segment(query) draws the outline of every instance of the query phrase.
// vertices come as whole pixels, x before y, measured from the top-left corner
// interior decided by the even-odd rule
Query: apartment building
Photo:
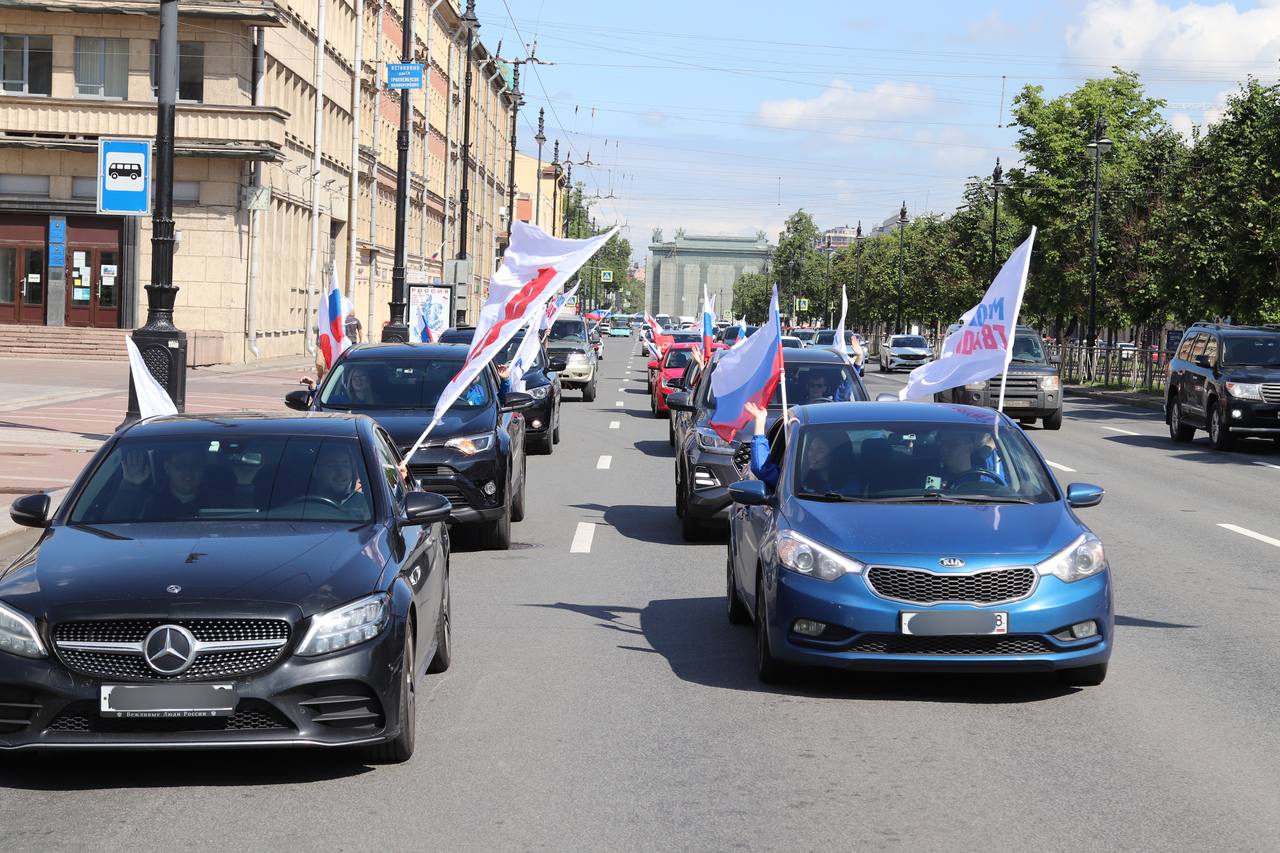
[[[563,210],[564,193],[568,185],[563,169],[559,169],[551,163],[543,161],[541,176],[538,175],[538,158],[518,151],[516,155],[515,174],[516,197],[515,216],[517,220],[537,225],[552,236],[563,236]]]
[[[312,343],[315,307],[321,289],[335,274],[368,332],[376,336],[387,319],[394,238],[399,94],[385,91],[385,65],[401,59],[401,6],[352,0],[206,0],[179,5],[179,74],[175,177],[177,324],[191,335],[194,363],[235,362],[304,352]],[[98,137],[155,137],[155,41],[158,31],[155,0],[6,0],[0,17],[0,323],[132,328],[144,322],[151,256],[149,218],[99,216],[96,212],[96,149]],[[472,315],[482,301],[506,227],[506,179],[514,101],[507,66],[489,54],[477,36],[469,58],[461,11],[454,0],[420,3],[414,29],[415,61],[427,63],[426,87],[412,93],[406,245],[410,280],[438,280],[461,240],[462,103],[468,62],[472,72],[470,207],[465,228],[475,275],[460,307]],[[65,265],[50,267],[50,231],[65,235]]]

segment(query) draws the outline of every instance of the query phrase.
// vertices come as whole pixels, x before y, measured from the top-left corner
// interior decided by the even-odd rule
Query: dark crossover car
[[[1063,408],[1059,370],[1046,354],[1038,331],[1026,326],[1016,326],[1012,354],[1007,374],[1004,404],[1005,413],[1026,425],[1040,418],[1046,430],[1061,429]],[[995,408],[999,404],[1001,377],[997,376],[991,379],[946,390],[935,394],[934,401],[946,402]]]
[[[540,346],[531,365],[527,366],[523,376],[524,392],[533,398],[534,404],[522,414],[526,422],[525,445],[527,450],[536,453],[551,454],[560,440],[561,416],[561,385],[558,373],[552,370],[544,348]],[[472,344],[475,327],[461,327],[445,330],[440,337],[440,343]],[[527,332],[521,330],[494,360],[494,364],[512,364]]]
[[[921,403],[877,402],[857,405],[831,404],[799,407],[793,420],[770,430],[768,463],[760,478],[733,483],[726,575],[726,611],[731,624],[755,623],[757,675],[766,682],[780,679],[791,665],[906,671],[1055,671],[1067,685],[1097,685],[1105,679],[1113,642],[1114,615],[1110,570],[1101,541],[1076,517],[1075,509],[1099,504],[1104,490],[1081,482],[1061,489],[1036,448],[1007,415],[975,407]]]
[[[579,316],[565,315],[554,320],[548,334],[546,347],[552,370],[559,373],[562,388],[581,389],[583,401],[594,402],[596,392],[597,366],[599,359],[594,348],[586,320]]]
[[[1236,437],[1253,435],[1270,436],[1280,441],[1280,326],[1240,326],[1210,323],[1195,323],[1187,330],[1169,366],[1165,412],[1171,438],[1178,443],[1191,441],[1197,428],[1207,430],[1212,444],[1218,450],[1229,450]]]
[[[510,547],[512,522],[522,521],[525,513],[526,458],[524,449],[526,425],[522,413],[535,403],[530,395],[517,392],[501,393],[496,369],[490,364],[458,399],[407,464],[410,472],[423,488],[448,498],[452,505],[451,523],[477,525],[484,546],[504,550]],[[298,410],[362,412],[371,416],[389,433],[401,453],[406,455],[428,424],[442,390],[461,369],[468,348],[451,344],[400,343],[360,345],[347,350],[329,371],[314,396],[299,390],[286,395],[286,404]]]
[[[667,395],[667,405],[674,412],[683,412],[685,416],[674,419],[673,432],[676,453],[675,476],[675,511],[682,521],[682,533],[687,540],[698,541],[712,523],[726,519],[732,502],[727,487],[744,476],[750,459],[743,454],[750,442],[753,425],[746,425],[734,440],[726,442],[709,424],[715,408],[715,399],[711,389],[711,379],[722,356],[717,356],[698,376],[696,387]],[[796,407],[819,402],[840,401],[866,401],[869,395],[850,363],[830,349],[783,349],[784,369],[789,405]],[[781,417],[781,382],[769,404],[769,423]]]
[[[737,342],[739,337],[743,333],[743,328],[735,324],[724,328],[716,337],[716,340],[732,347]],[[759,326],[746,326],[744,337],[748,337],[758,331]]]
[[[374,760],[404,761],[414,752],[416,688],[425,672],[443,672],[450,664],[449,505],[443,497],[415,490],[399,473],[401,458],[386,431],[364,415],[201,415],[149,419],[117,432],[95,454],[50,519],[48,495],[23,496],[11,505],[12,520],[43,531],[35,545],[0,574],[0,749],[104,746],[142,748],[302,745],[368,747]]]

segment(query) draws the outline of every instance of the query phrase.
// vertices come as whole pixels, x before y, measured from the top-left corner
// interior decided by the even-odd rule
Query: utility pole
[[[508,228],[508,235],[507,246],[509,247],[514,226],[514,209],[516,194],[515,173],[518,115],[520,107],[525,104],[520,87],[520,63],[514,63],[513,82],[514,91],[513,96],[510,142],[510,156],[508,182],[509,197],[507,222]]]
[[[864,239],[862,232],[860,221],[858,222],[855,234],[856,252],[855,290],[854,301],[854,325],[857,330],[861,330],[860,315],[860,289],[862,274],[862,255]]]
[[[472,59],[475,32],[479,27],[474,0],[468,0],[465,13],[462,17],[462,24],[466,29],[466,51],[463,59],[466,69],[465,73],[464,98],[461,189],[459,193],[460,213],[458,260],[466,261],[469,223],[469,178],[471,157],[470,150],[471,94],[473,80]],[[466,285],[469,297],[472,277],[468,275]],[[456,307],[456,290],[454,296]]]
[[[904,234],[908,218],[904,199],[898,220],[900,240],[898,266],[897,293],[895,313],[895,334],[903,333],[902,319],[903,282],[904,276]]]
[[[409,89],[401,89],[400,97],[399,130],[397,136],[397,184],[393,266],[389,324],[383,328],[381,340],[385,342],[408,342],[408,328],[405,320],[406,298],[406,258],[407,198],[410,137],[410,110]],[[403,0],[402,40],[402,62],[411,63],[413,58],[413,0]]]
[[[1094,139],[1087,144],[1086,149],[1093,155],[1095,184],[1094,204],[1092,223],[1089,304],[1088,317],[1088,345],[1091,350],[1095,347],[1097,338],[1096,315],[1097,269],[1100,212],[1100,188],[1101,184],[1100,169],[1101,156],[1111,150],[1112,142],[1107,136],[1107,121],[1100,116],[1096,122]]]
[[[998,156],[992,175],[993,187],[993,218],[991,248],[990,277],[993,282],[996,276],[998,257],[997,240],[998,230],[999,195],[1001,186],[1002,170]]]
[[[146,285],[148,312],[146,323],[131,336],[153,376],[165,389],[179,412],[184,412],[187,356],[187,335],[173,324],[173,309],[178,289],[173,282],[174,224],[172,211],[173,201],[174,144],[178,72],[178,0],[161,0],[157,49],[157,80],[158,84],[155,189],[155,202],[152,219],[152,254],[151,283]],[[136,421],[141,417],[135,386],[130,376],[128,409],[122,426]]]

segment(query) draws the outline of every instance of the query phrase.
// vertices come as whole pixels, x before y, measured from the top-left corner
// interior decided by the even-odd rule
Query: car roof
[[[385,358],[396,358],[456,360],[465,356],[467,350],[458,343],[428,343],[407,342],[403,343],[379,343],[363,344],[353,347],[344,354],[344,360],[373,360]]]
[[[152,418],[140,421],[127,428],[126,434],[131,438],[142,437],[189,436],[218,436],[235,437],[226,430],[243,430],[242,434],[251,435],[275,434],[356,437],[362,420],[369,420],[367,415],[349,412],[272,413],[231,412],[207,414],[182,414]]]
[[[802,424],[827,424],[904,422],[924,424],[938,424],[953,423],[992,426],[1001,418],[998,412],[990,408],[928,402],[887,401],[883,402],[858,402],[818,403],[792,408]]]

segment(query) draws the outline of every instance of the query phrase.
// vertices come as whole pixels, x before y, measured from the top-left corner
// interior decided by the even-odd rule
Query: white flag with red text
[[[488,297],[479,314],[471,346],[460,370],[442,391],[430,422],[405,458],[410,459],[421,443],[463,392],[510,341],[520,329],[530,325],[537,328],[547,303],[563,285],[618,229],[586,239],[564,239],[552,237],[537,227],[516,220],[501,266],[492,277]]]

